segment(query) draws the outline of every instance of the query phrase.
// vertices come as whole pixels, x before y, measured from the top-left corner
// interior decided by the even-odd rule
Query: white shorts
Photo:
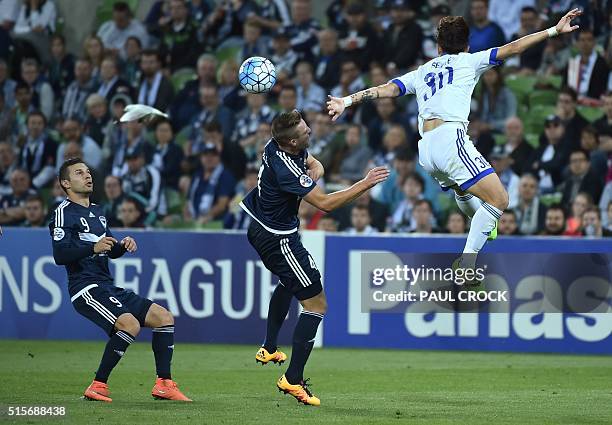
[[[457,185],[462,190],[466,190],[487,175],[494,172],[493,168],[474,146],[466,132],[466,124],[455,122],[447,122],[433,130],[424,133],[423,137],[419,142],[418,148],[419,152],[419,162],[429,174],[437,180],[444,190],[448,190]]]

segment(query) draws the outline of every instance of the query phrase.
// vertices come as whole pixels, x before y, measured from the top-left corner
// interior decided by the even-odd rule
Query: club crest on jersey
[[[99,219],[104,228],[106,229],[107,225],[107,222],[105,216],[100,216]]]
[[[300,183],[303,187],[308,187],[312,186],[313,182],[313,181],[310,177],[305,174],[302,174],[299,179]]]
[[[63,229],[59,228],[56,227],[55,229],[54,227],[53,238],[55,241],[59,241],[63,239],[65,237],[65,233]]]

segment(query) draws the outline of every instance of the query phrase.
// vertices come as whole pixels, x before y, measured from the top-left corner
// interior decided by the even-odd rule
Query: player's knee
[[[140,329],[140,325],[137,319],[131,314],[125,313],[120,316],[117,320],[115,324],[115,328],[126,332],[135,337],[139,333]]]
[[[498,193],[496,197],[496,203],[495,207],[502,211],[506,210],[508,206],[509,202],[509,196],[506,190],[503,190]]]
[[[158,315],[158,319],[161,324],[160,326],[163,326],[174,325],[174,318],[171,312],[165,308],[161,308]]]

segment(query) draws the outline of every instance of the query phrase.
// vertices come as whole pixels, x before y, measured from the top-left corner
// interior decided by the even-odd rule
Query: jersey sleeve
[[[65,212],[60,206],[55,213],[54,220],[49,224],[50,234],[52,238],[53,256],[57,265],[66,265],[80,260],[94,254],[93,244],[76,247],[71,243],[73,231],[71,225],[71,220],[70,216],[66,217]]]
[[[400,91],[400,96],[408,94],[416,94],[416,85],[415,85],[417,74],[417,70],[415,70],[393,79],[389,82],[397,85]]]
[[[287,157],[283,158],[277,157],[271,161],[271,165],[274,170],[278,184],[282,191],[296,195],[303,198],[317,185],[314,182],[308,175],[304,174],[292,160]]]
[[[501,65],[503,61],[497,59],[498,48],[492,48],[490,49],[470,54],[469,55],[470,61],[477,75],[480,75],[492,67]]]

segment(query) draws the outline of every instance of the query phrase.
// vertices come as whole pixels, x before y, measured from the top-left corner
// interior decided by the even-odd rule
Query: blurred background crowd
[[[270,121],[281,111],[300,109],[312,130],[310,152],[324,164],[326,175],[318,184],[328,191],[341,189],[361,178],[370,166],[386,164],[393,171],[389,180],[346,207],[327,215],[303,201],[299,212],[303,228],[363,234],[383,232],[464,234],[469,224],[455,206],[452,194],[444,193],[418,164],[417,108],[414,97],[380,100],[351,108],[333,125],[325,111],[326,95],[344,96],[372,85],[379,85],[437,56],[435,29],[443,15],[463,15],[471,26],[470,49],[474,52],[493,47],[555,24],[566,11],[577,6],[583,10],[578,33],[548,40],[484,74],[473,96],[469,133],[478,150],[489,160],[510,194],[510,204],[500,220],[500,235],[559,235],[599,237],[612,235],[612,51],[610,44],[611,2],[604,0],[327,0],[227,0],[91,1],[97,24],[77,49],[67,49],[67,26],[53,0],[0,0],[0,226],[45,226],[56,205],[65,197],[55,177],[63,160],[81,156],[91,168],[95,184],[94,201],[104,205],[110,227],[220,228],[246,229],[251,218],[237,206],[243,195],[256,186],[262,149],[270,137]],[[239,63],[251,56],[267,56],[276,66],[278,81],[270,94],[246,94],[237,83]],[[148,129],[138,122],[119,125],[115,122],[129,103],[143,103],[168,112],[171,117]],[[148,12],[138,17],[139,3],[147,3]]]

